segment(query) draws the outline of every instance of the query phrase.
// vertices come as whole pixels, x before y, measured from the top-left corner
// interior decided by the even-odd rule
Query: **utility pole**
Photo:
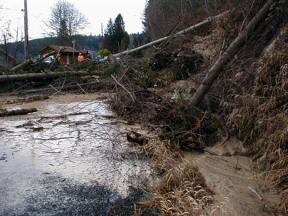
[[[25,57],[28,57],[29,55],[29,44],[28,29],[28,17],[27,4],[27,0],[24,0],[24,20],[25,40],[24,48],[25,52]]]
[[[103,48],[104,50],[103,44],[104,38],[103,27],[103,23],[101,23],[101,27],[102,39],[102,49],[101,47],[102,53],[102,58],[104,58],[104,52]]]
[[[75,39],[72,41],[73,45],[73,65],[75,62]]]

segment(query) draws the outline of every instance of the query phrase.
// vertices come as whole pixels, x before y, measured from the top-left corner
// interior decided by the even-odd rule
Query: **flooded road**
[[[137,198],[140,192],[135,189],[143,186],[149,177],[150,171],[148,164],[141,154],[141,150],[127,145],[125,137],[128,130],[142,131],[140,126],[129,126],[123,121],[117,120],[102,100],[94,100],[94,95],[66,95],[55,98],[51,101],[36,102],[19,105],[10,105],[6,108],[29,107],[38,107],[38,112],[32,115],[18,116],[1,118],[0,123],[0,215],[133,215],[133,199]]]

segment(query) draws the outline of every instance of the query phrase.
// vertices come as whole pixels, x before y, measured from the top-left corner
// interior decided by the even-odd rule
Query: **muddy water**
[[[211,209],[209,213],[210,216],[215,216],[219,215],[224,216],[233,216],[254,215],[264,216],[277,215],[272,212],[277,208],[278,196],[274,190],[267,188],[261,174],[255,169],[251,158],[236,155],[232,156],[232,153],[236,151],[247,151],[242,145],[240,141],[235,138],[231,138],[224,144],[220,142],[207,149],[219,155],[217,156],[206,153],[201,155],[188,155],[184,158],[188,160],[194,159],[201,173],[205,179],[207,186],[215,192],[214,199],[214,204],[210,206]],[[224,154],[230,153],[231,156],[218,156]],[[260,195],[262,199],[258,199]],[[263,203],[264,200],[265,206]]]
[[[116,119],[103,100],[94,100],[95,95],[76,96],[72,95],[65,95],[49,101],[10,105],[6,108],[29,107],[38,107],[38,113],[31,115],[1,118],[0,123],[0,215],[108,215],[112,213],[118,215],[131,215],[133,210],[131,189],[143,186],[142,182],[147,182],[150,171],[146,160],[142,158],[140,149],[128,147],[125,138],[126,132],[132,129],[137,131],[141,130],[141,126],[128,126],[123,122]],[[124,205],[122,209],[117,206],[120,212],[113,212],[118,201],[123,199],[127,201],[119,203]],[[134,189],[133,196],[138,193]]]

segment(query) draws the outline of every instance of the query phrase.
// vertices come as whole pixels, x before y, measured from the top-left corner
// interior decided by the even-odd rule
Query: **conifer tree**
[[[114,32],[113,27],[113,23],[111,17],[108,22],[107,27],[105,30],[103,42],[103,47],[111,51],[113,51],[114,48],[112,42]]]
[[[127,48],[129,45],[130,39],[128,34],[125,30],[125,24],[123,18],[121,14],[118,14],[118,15],[113,23],[111,19],[109,21],[105,30],[104,40],[103,45],[103,47],[108,49],[109,50],[114,53],[127,49]]]

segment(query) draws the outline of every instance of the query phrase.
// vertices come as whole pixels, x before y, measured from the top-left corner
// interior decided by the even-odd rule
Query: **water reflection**
[[[79,184],[92,183],[106,186],[114,190],[123,197],[127,196],[129,186],[139,184],[139,176],[149,176],[150,172],[147,161],[141,159],[141,155],[137,158],[140,149],[128,147],[125,141],[125,133],[128,129],[126,125],[116,119],[103,101],[97,101],[88,100],[84,101],[69,103],[48,103],[44,110],[40,110],[38,114],[27,118],[27,116],[6,118],[0,120],[0,156],[6,154],[6,160],[0,160],[0,191],[2,194],[0,197],[0,204],[4,199],[3,194],[11,198],[10,201],[15,200],[14,204],[5,202],[6,207],[12,207],[17,202],[21,203],[28,194],[41,191],[42,185],[34,182],[46,176],[59,176],[63,179],[68,179]],[[128,152],[136,157],[122,157]],[[138,128],[139,130],[141,126],[134,126]],[[34,188],[37,184],[37,190]]]

